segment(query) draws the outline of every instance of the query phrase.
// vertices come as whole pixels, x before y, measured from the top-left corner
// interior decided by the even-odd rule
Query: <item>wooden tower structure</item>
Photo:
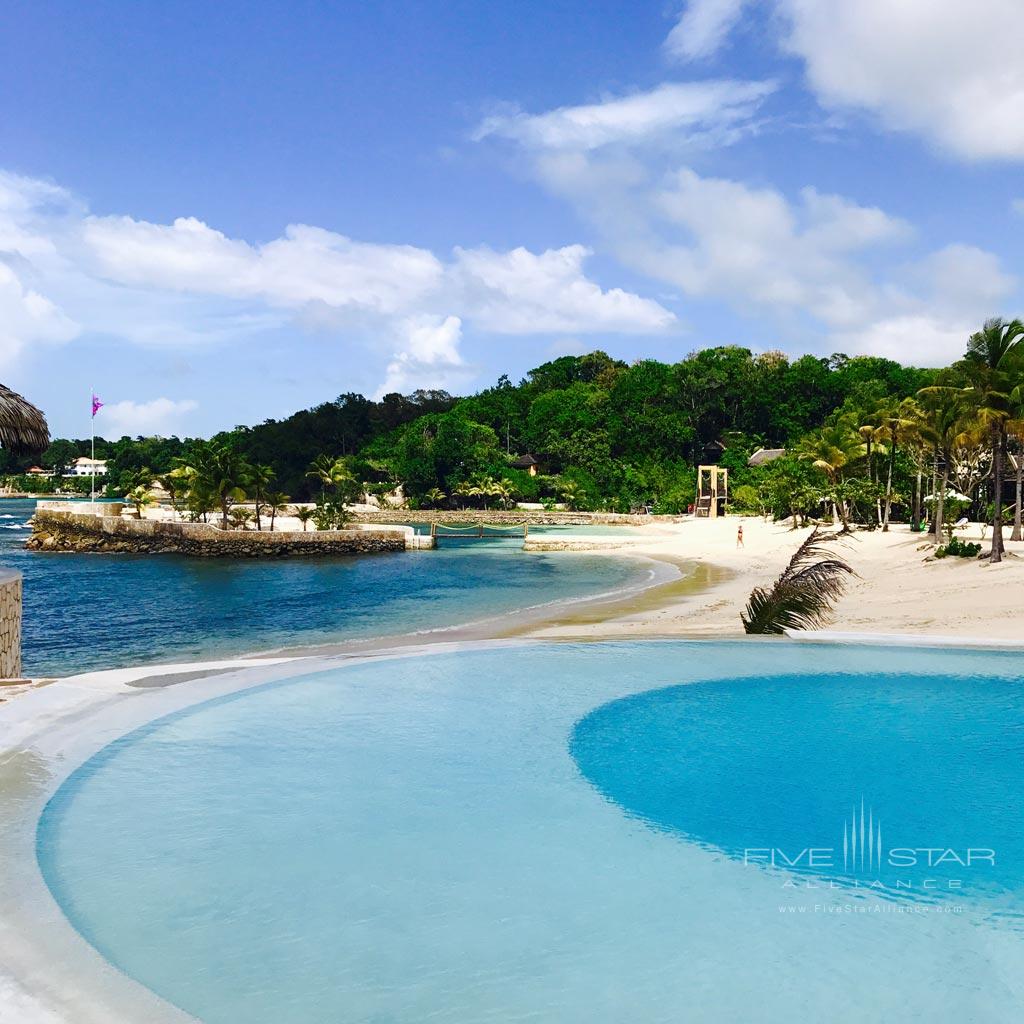
[[[698,518],[715,518],[725,515],[728,501],[728,470],[716,465],[700,465],[698,469],[696,502],[693,515]]]

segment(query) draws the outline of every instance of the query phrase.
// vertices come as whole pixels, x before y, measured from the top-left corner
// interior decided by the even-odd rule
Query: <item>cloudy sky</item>
[[[675,359],[706,345],[732,343],[792,353],[874,353],[932,366],[960,355],[968,332],[988,315],[1021,313],[1024,222],[1024,3],[1014,0],[773,0],[567,0],[556,5],[474,0],[408,0],[404,3],[35,1],[10,5],[0,31],[0,378],[44,406],[56,434],[87,435],[90,387],[108,404],[96,419],[101,433],[200,433],[286,414],[354,389],[372,395],[427,386],[469,391],[562,354],[602,347],[618,357]]]

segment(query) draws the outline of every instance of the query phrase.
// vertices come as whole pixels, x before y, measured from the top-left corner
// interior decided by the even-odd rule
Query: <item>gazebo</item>
[[[516,469],[525,470],[531,476],[536,476],[538,472],[538,460],[531,454],[528,453],[520,456],[511,462],[511,467]]]

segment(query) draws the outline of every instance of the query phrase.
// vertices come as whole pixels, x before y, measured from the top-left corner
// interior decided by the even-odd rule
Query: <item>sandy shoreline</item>
[[[845,538],[836,548],[858,574],[834,609],[830,629],[851,633],[953,637],[1000,640],[1024,640],[1024,622],[1019,611],[1024,605],[1024,542],[1006,543],[1007,555],[1001,564],[958,558],[934,559],[928,538],[911,532],[906,525],[894,525],[889,532],[858,531]],[[740,614],[754,586],[770,584],[808,532],[754,518],[731,517],[712,521],[695,521],[661,526],[642,543],[629,545],[629,553],[670,560],[686,560],[699,566],[694,580],[655,588],[599,618],[571,614],[519,634],[544,639],[589,639],[644,636],[729,638],[743,635]],[[980,525],[972,524],[957,535],[966,540],[982,541]],[[738,524],[743,523],[744,547],[736,547]]]

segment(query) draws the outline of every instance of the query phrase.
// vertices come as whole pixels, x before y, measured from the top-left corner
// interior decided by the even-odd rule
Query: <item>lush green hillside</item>
[[[294,415],[217,435],[252,463],[273,467],[276,487],[298,501],[315,495],[319,486],[307,470],[318,455],[346,457],[355,479],[386,490],[401,482],[411,502],[474,502],[488,498],[478,492],[488,479],[505,482],[513,497],[536,500],[568,492],[576,505],[622,509],[649,503],[668,511],[684,510],[693,501],[694,469],[708,443],[722,440],[727,448],[718,460],[734,470],[734,489],[758,477],[744,466],[756,448],[791,446],[843,407],[868,408],[887,398],[905,398],[932,382],[933,372],[903,367],[891,360],[837,355],[827,359],[808,356],[792,361],[775,351],[756,356],[740,346],[705,349],[673,365],[647,359],[628,365],[601,352],[559,358],[535,369],[516,385],[505,377],[479,394],[457,400],[442,392],[419,392],[410,396],[389,395],[377,403],[354,393]],[[163,474],[191,452],[192,440],[124,438],[116,442],[97,442],[97,455],[110,459],[114,490],[133,484],[140,468]],[[47,467],[69,463],[75,455],[87,453],[87,441],[55,441],[41,461]],[[541,472],[536,478],[511,467],[509,456],[535,455]]]

